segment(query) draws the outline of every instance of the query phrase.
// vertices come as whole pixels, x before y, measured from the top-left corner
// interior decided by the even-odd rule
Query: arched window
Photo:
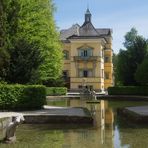
[[[69,59],[69,52],[66,50],[63,51],[64,57],[64,59],[67,60]]]

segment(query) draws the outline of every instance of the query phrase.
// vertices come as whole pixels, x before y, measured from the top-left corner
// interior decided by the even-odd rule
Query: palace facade
[[[113,67],[112,58],[113,54],[112,47],[112,30],[107,28],[104,29],[100,28],[95,28],[92,23],[91,18],[92,16],[89,10],[88,8],[85,14],[85,20],[82,26],[76,24],[71,27],[72,28],[61,30],[60,35],[60,39],[62,43],[62,48],[64,55],[64,59],[63,76],[65,80],[65,82],[68,88],[77,90],[78,89],[83,87],[84,86],[88,88],[93,89],[97,91],[102,91],[106,89],[110,86],[113,86]]]

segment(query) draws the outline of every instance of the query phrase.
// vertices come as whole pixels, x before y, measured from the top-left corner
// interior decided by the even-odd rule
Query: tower
[[[91,14],[88,8],[87,9],[85,15],[85,21],[86,23],[91,22]]]

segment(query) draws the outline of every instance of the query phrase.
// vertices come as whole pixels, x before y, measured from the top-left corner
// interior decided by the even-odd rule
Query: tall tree
[[[139,66],[138,64],[137,72],[136,70],[135,77],[136,81],[140,83],[142,85],[148,85],[148,58],[147,56]]]
[[[1,56],[0,54],[0,59],[4,59],[4,55],[6,58],[10,54],[10,63],[7,67],[8,67],[8,72],[7,80],[14,83],[14,79],[17,78],[15,74],[11,75],[10,79],[10,74],[17,70],[17,74],[18,73],[23,74],[22,69],[12,65],[16,64],[15,62],[19,60],[21,61],[20,57],[15,55],[19,52],[23,55],[22,49],[27,50],[30,54],[34,49],[33,45],[40,51],[39,53],[43,60],[40,64],[38,68],[33,68],[37,70],[35,73],[39,76],[38,79],[43,80],[56,79],[60,76],[62,68],[62,53],[60,49],[61,47],[59,41],[59,35],[57,31],[53,16],[53,13],[55,9],[52,0],[18,0],[20,1],[12,0],[0,0],[0,13],[3,14],[0,19],[2,20],[0,25],[0,31],[2,31],[0,38],[0,44],[4,46],[6,36],[8,37],[5,49],[9,49],[7,50],[0,50]],[[25,45],[21,44],[22,38]],[[6,8],[2,7],[4,2],[5,4]],[[18,58],[18,59],[13,60],[13,57]],[[0,67],[5,62],[1,62]],[[23,81],[19,80],[20,83],[24,83]],[[5,54],[8,50],[9,54]],[[24,68],[24,76],[26,71]],[[6,25],[2,25],[6,23],[4,22],[8,23]],[[28,48],[30,48],[30,53],[28,49]],[[29,68],[25,67],[26,69]]]
[[[12,0],[5,0],[8,1],[7,6],[6,13],[7,11],[7,24],[8,22],[7,29],[7,34],[9,38],[9,47],[7,48],[13,48],[11,47],[15,46],[15,42],[17,41],[15,41],[18,29],[19,19],[19,15],[21,7],[21,5],[20,1]]]
[[[13,40],[11,39],[15,38],[16,32],[17,32],[18,24],[18,18],[19,20],[18,16],[20,9],[20,2],[15,0],[0,0],[0,47],[4,47],[6,49],[10,47],[11,46],[11,42],[13,42]]]
[[[120,50],[118,56],[118,61],[117,63],[115,76],[117,81],[116,84],[121,85],[130,85],[128,84],[132,82],[130,82],[131,80],[131,73],[130,69],[131,70],[129,66],[129,55],[128,51],[122,50]]]
[[[6,81],[5,80],[5,78],[8,72],[8,69],[10,61],[10,56],[6,49],[4,48],[0,48],[0,80]]]
[[[123,44],[126,49],[130,48],[133,44],[134,41],[138,35],[138,30],[137,32],[136,28],[132,27],[134,28],[131,28],[131,30],[125,34],[124,39],[125,37],[125,42]]]
[[[57,32],[56,27],[53,16],[54,8],[54,4],[53,6],[52,0],[43,0],[45,1],[39,0],[21,0],[21,10],[19,14],[19,24],[17,36],[19,39],[20,35],[21,37],[26,39],[30,42],[34,41],[38,42],[42,54],[44,58],[43,64],[40,66],[40,70],[41,79],[43,80],[47,80],[51,78],[55,79],[59,77],[61,73],[62,67],[62,53],[60,49],[61,47],[59,41],[59,35]]]
[[[141,63],[147,54],[148,50],[148,44],[147,40],[143,37],[141,36],[137,36],[134,40],[132,44],[133,45],[128,48],[129,53],[131,56],[132,64],[135,64],[136,69],[137,67],[137,65]]]
[[[124,43],[127,50],[121,50],[118,55],[118,59],[117,70],[116,77],[119,82],[124,85],[137,85],[137,83],[135,79],[135,73],[137,69],[137,66],[142,63],[142,62],[146,55],[148,51],[147,50],[147,42],[145,38],[141,36],[138,35],[136,29],[134,29],[132,28],[130,32],[128,32],[125,36],[125,41]]]
[[[9,51],[11,56],[10,60],[10,64],[9,71],[6,78],[7,82],[12,83],[26,84],[27,83],[40,83],[38,82],[39,78],[39,74],[38,71],[39,67],[43,60],[42,56],[41,58],[40,50],[37,43],[34,42],[30,43],[23,39],[19,39],[13,48]]]
[[[5,36],[6,34],[6,18],[5,5],[5,1],[4,0],[0,0],[0,49],[3,48],[4,48],[6,40]]]
[[[7,29],[7,15],[6,8],[7,10],[8,1],[6,0],[0,0],[0,79],[3,79],[6,75],[8,69],[7,68],[9,64],[9,53],[7,51],[8,38]]]

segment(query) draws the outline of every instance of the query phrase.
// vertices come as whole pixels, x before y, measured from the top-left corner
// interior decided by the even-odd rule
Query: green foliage
[[[67,88],[63,87],[46,87],[46,92],[47,96],[61,95],[66,95],[67,91]]]
[[[7,70],[7,68],[9,64],[9,55],[6,49],[7,45],[7,36],[8,38],[7,31],[7,14],[6,12],[7,0],[0,0],[0,79],[2,79],[6,76]]]
[[[142,86],[122,86],[118,87],[109,87],[108,90],[108,94],[111,95],[144,95],[142,96],[148,95],[148,87]]]
[[[31,83],[39,83],[41,79],[44,81],[50,79],[56,79],[60,77],[62,69],[62,51],[60,50],[61,46],[59,40],[59,35],[57,32],[56,26],[53,17],[53,13],[55,9],[52,0],[43,0],[45,1],[37,0],[18,0],[20,1],[12,0],[0,0],[0,59],[0,72],[1,70],[0,76],[2,80],[8,79],[9,83],[30,83],[30,75],[35,76],[31,79]],[[22,55],[24,50],[29,50],[30,47],[30,50],[28,54],[34,52],[36,47],[37,53],[40,49],[40,55],[43,61],[39,64],[36,58],[38,56],[33,56],[32,63],[31,65],[27,65],[24,69],[22,68],[28,61],[27,57],[23,59],[24,60],[24,64],[18,67],[14,65],[17,60],[17,64],[21,64],[22,61],[15,53],[21,52]],[[14,78],[10,78],[12,72],[13,73],[20,77],[15,82]],[[34,69],[30,70],[30,66],[35,66]],[[13,57],[18,57],[15,62]],[[11,61],[9,66],[9,56]],[[30,58],[29,61],[30,63]]]
[[[45,1],[37,0],[31,0],[31,2],[28,0],[21,0],[21,9],[19,14],[19,18],[18,31],[16,35],[19,39],[21,35],[21,37],[26,39],[31,42],[33,42],[34,41],[38,43],[41,50],[42,55],[44,58],[44,60],[39,69],[40,75],[42,80],[47,80],[52,78],[55,79],[59,77],[61,73],[62,67],[62,52],[60,48],[61,48],[59,41],[59,35],[57,32],[55,24],[53,17],[54,7],[52,0],[43,0]]]
[[[6,19],[5,4],[5,0],[0,0],[0,49],[4,47],[6,42],[6,37],[5,39],[6,31]]]
[[[10,41],[6,44],[10,44],[8,46],[8,48],[12,48],[15,45],[16,35],[18,31],[19,21],[20,17],[19,19],[19,14],[21,9],[21,5],[20,1],[12,0],[6,0],[7,2],[7,6],[5,7],[7,7],[6,11],[7,15],[7,29],[8,41]]]
[[[117,81],[117,83],[121,85],[125,85],[128,84],[130,79],[131,79],[130,76],[131,78],[130,68],[128,64],[129,64],[128,61],[129,61],[128,58],[128,52],[124,50],[120,50],[119,54],[118,55],[118,61],[116,66],[116,70],[115,77]]]
[[[147,55],[148,51],[148,45],[147,41],[144,37],[140,36],[137,36],[133,42],[133,45],[128,49],[129,51],[129,53],[131,57],[132,63],[133,61],[136,68],[137,68],[137,65],[142,62],[146,55]]]
[[[15,47],[9,50],[11,56],[10,59],[10,65],[8,73],[6,79],[8,82],[15,83],[23,84],[30,83],[34,83],[38,82],[39,79],[37,74],[40,64],[42,64],[43,59],[41,56],[41,52],[39,48],[37,43],[30,43],[24,40],[25,39],[20,39],[15,43]],[[35,78],[37,79],[34,79]]]
[[[6,84],[5,85],[8,83],[2,80],[0,80],[0,85],[4,84],[2,85]]]
[[[128,50],[120,50],[118,56],[117,60],[116,71],[115,75],[116,79],[117,80],[119,85],[137,85],[137,83],[135,79],[135,73],[139,64],[141,64],[146,55],[147,55],[148,51],[148,44],[146,39],[141,36],[137,35],[137,31],[136,30],[132,28],[131,31],[126,34],[125,39],[126,40],[124,44],[127,49]]]
[[[63,87],[64,85],[64,79],[62,77],[55,79],[51,79],[44,81],[43,80],[43,85],[47,86],[48,87]]]
[[[7,74],[10,60],[10,56],[6,49],[2,48],[0,48],[0,79],[6,80],[5,79],[5,78]]]
[[[125,42],[123,43],[126,48],[130,48],[133,44],[133,42],[138,35],[138,30],[137,32],[136,28],[130,28],[132,29],[128,32],[126,34],[124,37],[125,38]]]
[[[140,65],[139,65],[135,74],[135,78],[137,82],[138,82],[142,85],[148,85],[148,57],[146,57]]]
[[[0,85],[0,109],[15,110],[23,110],[36,109],[41,108],[45,103],[46,105],[46,88],[44,86],[38,85]]]

